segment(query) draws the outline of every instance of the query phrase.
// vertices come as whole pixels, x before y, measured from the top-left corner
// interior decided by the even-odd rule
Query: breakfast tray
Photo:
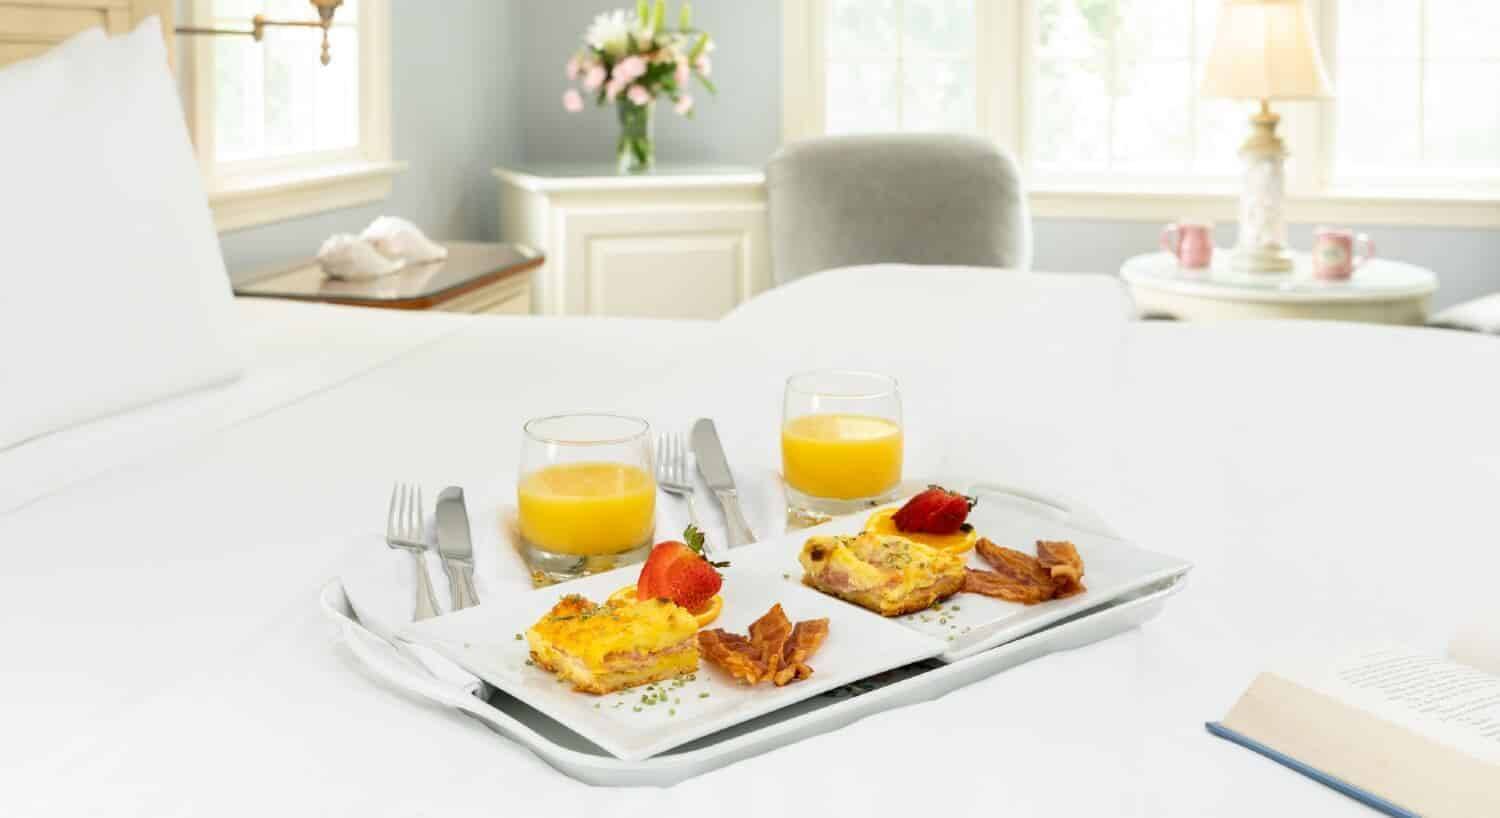
[[[1122,595],[1113,596],[1010,641],[956,657],[926,659],[865,678],[715,732],[653,757],[623,761],[521,700],[462,674],[462,682],[446,681],[420,668],[411,657],[365,627],[354,613],[341,584],[334,580],[321,591],[323,612],[339,625],[345,644],[373,673],[397,688],[462,711],[502,735],[525,746],[559,771],[586,783],[605,786],[665,786],[814,735],[837,729],[873,713],[934,699],[963,686],[1050,653],[1082,647],[1138,626],[1158,616],[1168,598],[1183,588],[1189,565]],[[1007,487],[988,486],[990,490],[1032,500],[1062,512],[1071,524],[1114,536],[1103,522],[1083,508]]]

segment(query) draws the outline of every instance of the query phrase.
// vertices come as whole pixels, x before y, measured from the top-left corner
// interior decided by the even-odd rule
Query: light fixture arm
[[[319,20],[270,20],[262,14],[255,15],[251,20],[251,29],[239,29],[191,26],[179,26],[174,29],[177,34],[196,35],[207,35],[248,36],[257,42],[263,41],[267,27],[285,27],[318,28],[322,30],[322,37],[320,62],[326,67],[331,61],[329,34],[336,9],[342,4],[342,0],[309,0],[318,12]]]

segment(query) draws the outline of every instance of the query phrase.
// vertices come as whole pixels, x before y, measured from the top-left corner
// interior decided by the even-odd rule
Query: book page
[[[1500,678],[1468,666],[1394,646],[1380,646],[1353,652],[1319,669],[1277,669],[1277,673],[1297,683],[1363,709],[1414,732],[1491,763],[1500,763]]]
[[[1475,616],[1473,620],[1458,629],[1448,647],[1448,656],[1455,661],[1500,677],[1500,609],[1494,609]]]

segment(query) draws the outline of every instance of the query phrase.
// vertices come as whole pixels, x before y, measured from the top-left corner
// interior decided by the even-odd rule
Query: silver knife
[[[691,443],[698,467],[708,486],[717,498],[725,513],[728,541],[731,547],[752,543],[757,539],[743,516],[733,478],[713,421],[709,419],[698,419],[693,426],[691,434]]]
[[[449,582],[453,610],[459,610],[479,604],[479,600],[474,588],[472,547],[468,515],[463,492],[460,487],[450,486],[441,492],[437,501],[435,516],[438,548]]]

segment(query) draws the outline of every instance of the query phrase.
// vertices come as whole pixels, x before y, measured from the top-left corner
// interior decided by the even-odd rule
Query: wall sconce
[[[267,27],[314,27],[322,29],[321,63],[326,66],[331,62],[329,35],[329,30],[332,24],[335,11],[344,0],[308,0],[318,12],[319,20],[292,21],[272,20],[259,13],[251,19],[251,29],[225,29],[209,27],[181,26],[175,28],[176,34],[230,35],[249,36],[258,42],[262,41]]]

